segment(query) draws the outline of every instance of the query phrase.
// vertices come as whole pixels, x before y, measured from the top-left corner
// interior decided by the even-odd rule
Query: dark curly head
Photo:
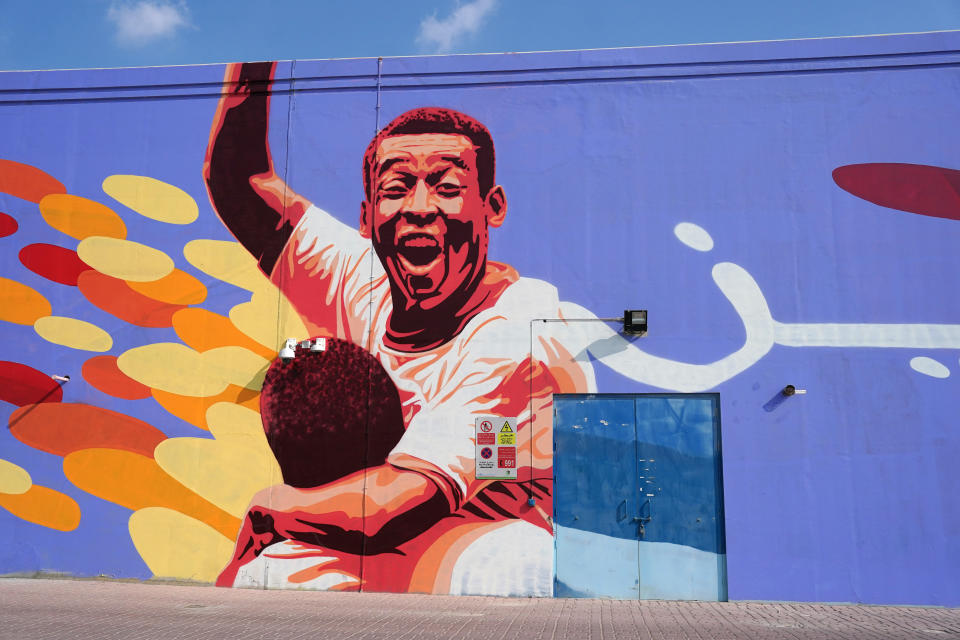
[[[380,363],[365,349],[343,340],[327,338],[326,351],[311,352],[298,346],[296,358],[288,362],[274,361],[266,374],[260,398],[262,420],[268,441],[280,466],[286,484],[297,487],[316,487],[366,467],[381,465],[404,432],[401,404],[396,387]]]

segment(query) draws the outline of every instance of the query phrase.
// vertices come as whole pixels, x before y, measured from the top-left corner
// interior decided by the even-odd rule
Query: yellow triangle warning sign
[[[500,431],[502,433],[511,433],[514,431],[513,430],[510,426],[509,422],[505,422],[503,426]]]

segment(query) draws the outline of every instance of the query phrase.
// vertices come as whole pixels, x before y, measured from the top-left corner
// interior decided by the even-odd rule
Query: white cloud
[[[475,34],[482,27],[486,20],[496,7],[498,0],[472,0],[459,5],[450,15],[439,20],[435,14],[424,18],[421,22],[417,42],[426,47],[434,50],[439,53],[444,53],[452,50],[460,39],[466,36]]]
[[[168,0],[113,1],[108,10],[106,18],[116,26],[116,38],[122,45],[135,46],[145,45],[153,41],[173,36],[178,30],[189,25],[189,12],[184,1],[172,2]]]

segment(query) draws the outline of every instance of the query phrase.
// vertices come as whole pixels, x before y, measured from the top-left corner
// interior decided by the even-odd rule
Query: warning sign
[[[516,439],[517,419],[498,416],[480,416],[475,418],[475,431],[476,453],[475,458],[476,478],[481,479],[517,479],[517,443]]]
[[[516,447],[498,447],[498,468],[503,469],[516,469]]]

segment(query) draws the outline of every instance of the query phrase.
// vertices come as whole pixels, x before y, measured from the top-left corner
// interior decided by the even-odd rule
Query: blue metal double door
[[[726,571],[718,394],[581,394],[554,396],[554,509],[556,552],[556,597],[605,597],[631,599],[726,600]]]

